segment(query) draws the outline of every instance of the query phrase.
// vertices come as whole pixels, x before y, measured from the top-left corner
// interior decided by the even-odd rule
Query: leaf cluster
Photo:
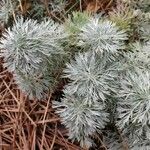
[[[29,19],[24,21],[23,18],[19,18],[13,27],[8,29],[3,35],[3,39],[1,41],[1,57],[4,57],[5,62],[4,66],[8,68],[9,71],[14,73],[19,86],[22,90],[30,95],[34,95],[36,98],[42,98],[38,96],[43,94],[40,94],[51,85],[49,81],[55,81],[53,73],[51,68],[55,65],[57,70],[58,63],[60,63],[61,58],[64,53],[61,47],[61,40],[65,38],[66,34],[63,31],[63,27],[59,24],[55,23],[51,20],[44,21],[38,24],[37,21]]]
[[[61,102],[54,102],[54,108],[58,108],[56,112],[60,115],[63,124],[67,127],[69,132],[68,135],[71,140],[80,142],[80,145],[84,147],[84,146],[89,147],[91,146],[91,136],[94,136],[99,129],[103,129],[109,121],[109,116],[106,107],[108,100],[108,96],[110,96],[114,90],[114,84],[117,73],[116,74],[117,69],[115,61],[111,61],[109,58],[112,52],[114,53],[122,49],[124,44],[123,44],[127,37],[124,31],[119,30],[111,21],[106,20],[102,20],[99,18],[91,17],[80,30],[79,34],[79,43],[77,43],[81,48],[86,49],[86,52],[78,53],[70,62],[66,64],[66,69],[64,69],[64,73],[63,78],[69,79],[69,83],[65,86],[63,91],[64,95]],[[85,44],[80,44],[81,40]],[[98,51],[103,50],[103,52],[98,53]],[[98,106],[100,110],[96,110]]]

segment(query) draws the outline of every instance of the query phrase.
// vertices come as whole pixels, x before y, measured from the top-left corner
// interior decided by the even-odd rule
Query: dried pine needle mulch
[[[2,66],[2,59],[0,59],[0,150],[57,150],[82,150],[80,147],[68,141],[66,134],[67,132],[63,126],[61,125],[60,120],[57,115],[55,115],[54,111],[51,106],[51,100],[50,95],[48,99],[39,101],[35,100],[30,100],[18,89],[13,80],[12,75],[5,70]]]

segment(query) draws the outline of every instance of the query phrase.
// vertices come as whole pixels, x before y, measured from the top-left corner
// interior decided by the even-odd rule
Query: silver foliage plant
[[[145,41],[149,41],[150,39],[150,12],[149,12],[142,14],[139,18],[141,17],[141,21],[139,27],[140,25],[139,29],[140,27],[140,32],[141,38],[145,40]]]
[[[149,67],[150,49],[149,42],[145,42],[143,43],[138,41],[130,46],[131,50],[131,51],[125,53],[124,55],[124,59],[120,60],[120,64],[118,66],[119,70],[121,68],[120,74],[119,74],[117,83],[118,81],[118,89],[116,89],[116,93],[117,109],[116,119],[117,125],[121,130],[122,128],[123,133],[128,139],[129,149],[133,150],[137,149],[146,150],[150,148],[150,117],[149,119],[150,111],[150,102],[149,98],[150,92],[150,85],[149,87],[150,77]]]
[[[124,57],[121,61],[118,62],[118,69],[124,70],[125,72],[130,70],[143,69],[141,70],[146,69],[150,69],[150,59],[149,61],[150,53],[150,47],[148,43],[146,43],[142,44],[142,43],[137,41],[137,42],[131,44],[130,47],[130,51],[126,53],[123,53]]]
[[[150,90],[150,75],[148,71],[143,71],[139,70],[134,73],[128,73],[128,76],[124,77],[124,78],[121,83],[121,88],[119,92],[119,97],[123,98],[123,99],[119,105],[121,105],[121,109],[119,106],[118,110],[120,115],[121,120],[119,121],[120,123],[120,125],[124,126],[127,124],[131,122],[134,123],[142,123],[143,125],[144,126],[150,124],[150,102],[149,98]]]
[[[12,0],[1,0],[0,5],[0,23],[7,23],[9,18],[13,11],[13,9],[14,1]]]
[[[9,71],[14,72],[12,71],[18,70],[25,73],[29,73],[33,74],[33,73],[45,68],[44,66],[43,68],[45,62],[47,62],[48,57],[51,57],[56,54],[62,53],[62,50],[58,43],[59,39],[64,38],[63,29],[57,24],[50,20],[43,22],[40,24],[35,21],[30,19],[24,21],[21,17],[12,28],[12,29],[9,28],[3,36],[4,37],[1,41],[1,45],[2,51],[1,56],[3,56],[5,60],[5,67],[7,67]]]
[[[4,34],[0,45],[1,51],[0,55],[4,58],[5,63],[4,66],[11,72],[15,74],[15,78],[20,88],[30,96],[33,98],[33,96],[39,99],[43,96],[43,92],[47,89],[50,84],[53,79],[52,72],[46,73],[53,64],[57,64],[59,61],[59,56],[64,54],[64,53],[61,47],[61,41],[66,36],[63,31],[63,27],[59,24],[51,20],[44,21],[40,23],[34,20],[28,19],[24,21],[22,17],[17,20],[15,25],[12,28],[8,28]],[[57,57],[57,61],[55,63],[54,61]],[[47,74],[49,77],[48,79]]]
[[[53,108],[59,108],[56,112],[60,115],[63,124],[67,127],[69,132],[68,134],[69,138],[73,140],[77,140],[81,146],[91,147],[90,137],[95,134],[97,128],[102,129],[104,128],[107,122],[109,122],[108,115],[106,111],[105,107],[107,100],[107,96],[112,94],[111,93],[114,89],[113,85],[116,75],[116,64],[107,59],[109,55],[118,53],[119,50],[124,49],[124,42],[127,38],[126,33],[120,30],[116,25],[111,22],[107,20],[100,20],[97,18],[93,18],[89,21],[87,21],[79,33],[79,41],[78,45],[86,49],[87,47],[87,52],[79,53],[71,62],[66,64],[66,69],[64,69],[64,73],[63,77],[68,79],[71,81],[65,87],[63,91],[64,93],[64,97],[61,102],[54,102]],[[98,106],[100,110],[96,110]],[[87,116],[89,118],[87,121]],[[79,124],[74,124],[76,122]]]
[[[80,40],[79,45],[84,45],[87,47],[88,44],[90,48],[96,52],[102,53],[113,54],[117,54],[120,50],[125,48],[124,42],[127,40],[127,36],[125,32],[126,31],[121,30],[112,22],[108,20],[99,19],[98,17],[94,17],[90,19],[89,23],[88,23],[82,28],[81,29],[81,33],[79,34],[79,38]]]
[[[86,103],[85,102],[86,97],[84,96],[79,96],[76,94],[70,95],[67,93],[65,93],[65,97],[63,98],[61,102],[54,102],[53,105],[54,108],[57,108],[57,112],[60,116],[62,120],[62,122],[66,127],[68,129],[68,133],[69,139],[71,139],[73,141],[78,141],[82,147],[91,147],[94,143],[90,137],[94,136],[95,132],[101,133],[101,129],[105,127],[106,123],[109,121],[107,117],[108,117],[108,113],[107,113],[104,111],[105,107],[103,103],[99,102],[96,102],[91,105],[89,105]]]
[[[150,98],[149,100],[150,92],[150,72],[146,70],[137,70],[134,72],[130,72],[125,76],[121,80],[121,86],[119,91],[118,94],[119,101],[117,111],[118,109],[118,117],[119,115],[118,125],[122,130],[123,128],[124,133],[128,135],[129,139],[129,141],[132,141],[131,146],[134,150],[137,145],[141,148],[141,149],[148,146],[150,147]]]
[[[56,112],[60,115],[63,124],[67,127],[69,132],[68,135],[71,140],[80,142],[80,145],[88,147],[92,146],[91,139],[90,137],[94,135],[98,129],[103,129],[108,121],[109,123],[108,114],[105,107],[106,103],[105,102],[107,97],[113,89],[112,85],[109,83],[114,82],[115,73],[114,72],[116,67],[101,58],[94,52],[88,51],[90,52],[80,53],[74,57],[76,58],[66,65],[66,69],[64,69],[64,77],[70,79],[70,82],[66,86],[63,91],[64,93],[64,97],[61,102],[54,102],[53,108],[58,108]]]
[[[91,126],[90,123],[97,116],[91,112],[97,107],[103,106],[102,111],[98,111],[99,117],[108,111],[106,111],[107,106],[111,100],[111,97],[116,100],[115,105],[118,109],[113,111],[116,116],[112,119],[118,127],[122,129],[127,138],[130,149],[136,149],[137,147],[144,150],[150,147],[149,141],[150,135],[150,113],[149,97],[150,93],[149,86],[150,77],[149,66],[149,42],[146,40],[137,42],[128,47],[129,51],[119,51],[125,48],[125,41],[127,40],[127,36],[125,32],[121,30],[113,23],[107,20],[100,20],[96,18],[92,18],[91,21],[86,23],[79,34],[80,43],[78,45],[88,50],[87,52],[76,55],[74,59],[69,63],[66,66],[63,77],[67,78],[71,81],[65,87],[63,91],[64,93],[64,97],[61,102],[54,102],[54,108],[59,108],[56,112],[60,115],[63,124],[67,127],[69,132],[68,135],[70,139],[79,141],[82,146],[87,145],[88,148],[92,144],[86,143],[85,139],[89,141],[96,131],[95,126]],[[87,112],[80,115],[83,107],[79,107],[79,105],[84,106],[89,110],[90,121],[88,123],[87,119],[83,119],[83,114],[86,116]],[[100,129],[104,128],[106,124],[110,121],[108,115],[104,115],[105,119],[101,120]],[[111,62],[108,56],[115,53],[114,58]],[[86,131],[89,125],[91,132]],[[87,125],[82,126],[85,120]],[[118,149],[123,149],[120,144]],[[74,125],[74,122],[78,122],[78,125]],[[121,53],[122,56],[116,54]],[[82,122],[77,121],[82,120]]]
[[[53,86],[49,83],[51,83],[45,76],[41,78],[39,74],[35,74],[31,75],[20,73],[22,72],[16,72],[18,73],[14,73],[14,78],[19,88],[20,89],[24,92],[31,98],[37,97],[35,98],[39,99],[44,98],[44,93],[48,91],[50,86]],[[51,78],[53,77],[48,77]]]
[[[90,97],[89,98],[87,102],[89,105],[93,104],[93,101],[97,101],[97,99],[101,99],[99,100],[104,101],[106,100],[106,95],[109,95],[111,90],[113,90],[113,87],[109,86],[109,82],[113,82],[115,74],[114,75],[115,66],[111,65],[110,66],[106,60],[101,58],[95,53],[89,52],[85,52],[87,53],[78,54],[75,58],[71,63],[66,65],[66,69],[64,69],[64,76],[65,78],[69,78],[71,81],[68,85],[65,90],[69,93],[71,94],[78,93],[78,95]]]

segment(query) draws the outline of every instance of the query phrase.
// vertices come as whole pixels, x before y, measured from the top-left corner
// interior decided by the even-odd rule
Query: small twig
[[[82,11],[82,0],[78,0],[80,1],[80,11]]]
[[[33,120],[31,118],[28,113],[24,110],[23,111],[27,117],[35,127],[37,126]]]
[[[64,22],[53,13],[51,11],[50,16],[51,16],[58,20],[58,21],[62,23]]]
[[[11,0],[8,2],[10,2],[11,10],[12,8],[12,13],[15,23],[17,22],[15,13],[13,5]]]
[[[60,121],[60,119],[58,118],[54,118],[50,119],[44,120],[44,125],[46,123],[50,123]],[[43,124],[43,120],[39,121],[41,120],[34,122],[37,124]]]
[[[24,12],[21,0],[19,0],[19,3],[22,14],[23,14],[23,10]]]
[[[65,145],[67,148],[67,150],[71,150],[70,149],[65,139],[59,130],[57,130],[59,135],[61,136],[63,141],[64,141]]]
[[[101,147],[105,148],[105,150],[107,150],[107,148],[104,143],[98,135],[95,135],[98,140],[100,141],[101,145]]]
[[[113,0],[110,0],[110,2],[106,5],[105,9],[106,7],[106,9],[112,4]]]
[[[20,104],[18,100],[14,94],[11,90],[10,88],[4,80],[2,79],[3,82],[6,87],[14,99],[18,105],[19,107],[20,105]]]
[[[43,150],[43,146],[45,137],[46,126],[47,126],[45,123],[44,128],[42,134],[41,144],[40,149],[41,150]]]
[[[43,124],[46,123],[44,122],[47,114],[49,105],[51,98],[52,94],[50,93],[47,103],[47,104],[44,115],[43,120]]]
[[[48,16],[52,16],[51,15],[48,5],[48,1],[46,0],[44,0],[44,5],[46,10],[48,14]]]
[[[50,149],[51,150],[52,150],[55,142],[57,129],[57,121],[55,125],[55,130],[54,135]]]

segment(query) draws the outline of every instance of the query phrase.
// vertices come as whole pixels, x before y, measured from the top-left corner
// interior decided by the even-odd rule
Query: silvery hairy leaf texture
[[[139,140],[134,143],[135,144],[131,143],[130,146],[131,144],[130,149],[133,150],[139,150],[137,149],[142,150],[149,150],[150,148],[150,139],[146,140]],[[132,139],[132,141],[133,141],[133,140]]]
[[[87,12],[73,12],[72,15],[69,15],[67,21],[66,19],[65,24],[66,32],[69,32],[69,34],[75,36],[79,34],[81,30],[82,27],[88,22],[90,17]]]
[[[131,150],[138,150],[136,149],[143,150],[148,150],[150,146],[150,132],[146,132],[149,131],[149,127],[147,125],[141,126],[143,125],[140,123],[132,123],[129,125],[124,127],[123,132],[124,133],[122,133],[126,140],[129,148]],[[122,150],[121,148],[117,150]],[[142,128],[140,127],[142,126]]]
[[[20,70],[24,73],[32,74],[40,70],[41,71],[43,67],[45,62],[48,61],[48,57],[58,54],[62,53],[62,50],[58,42],[60,39],[64,38],[63,28],[58,24],[53,22],[54,21],[50,20],[41,23],[37,23],[37,21],[31,19],[23,21],[23,18],[20,18],[12,28],[12,29],[9,28],[3,36],[0,47],[1,47],[2,51],[1,52],[1,56],[4,57],[5,63],[5,67],[7,67],[9,71],[13,72],[16,70]]]
[[[131,30],[132,21],[134,17],[135,17],[132,9],[126,4],[121,1],[117,1],[116,7],[111,11],[109,13],[109,18],[112,22],[116,23],[116,25],[122,29],[127,31],[130,32]]]
[[[0,22],[2,22],[7,23],[10,16],[13,10],[12,6],[10,6],[14,4],[14,1],[12,0],[1,0],[0,5]]]
[[[70,15],[68,15],[68,17],[65,21],[64,25],[65,29],[65,31],[68,35],[66,46],[65,45],[65,49],[69,54],[70,52],[70,56],[74,56],[74,54],[80,51],[80,52],[84,49],[81,47],[77,45],[79,44],[77,44],[79,40],[78,38],[78,34],[81,32],[81,28],[88,22],[90,16],[89,15],[87,12],[80,12],[76,11],[74,12]]]
[[[149,0],[122,0],[125,2],[129,4],[130,6],[131,7],[135,9],[139,9],[143,11],[144,12],[149,12],[150,2]]]
[[[139,125],[136,126],[138,127],[133,126],[132,128],[128,129],[128,134],[126,134],[128,138],[128,140],[129,146],[131,150],[138,150],[136,149],[145,150],[149,150],[150,146],[150,131],[148,134],[147,130],[148,132],[150,129],[148,126],[143,126],[143,128],[139,127],[142,126],[141,124]]]
[[[120,28],[116,26],[115,23],[112,22],[108,20],[103,20],[96,17],[93,17],[82,29],[81,27],[81,32],[79,35],[80,42],[79,40],[79,45],[85,46],[89,45],[92,51],[93,50],[96,52],[111,54],[116,54],[120,51],[119,50],[126,48],[125,47],[124,43],[126,39],[127,41],[127,36],[125,32],[125,31],[118,29]]]
[[[123,130],[123,132],[121,132],[121,136],[122,136],[124,141],[120,138],[120,134],[117,132],[110,130],[106,130],[106,134],[104,138],[104,142],[106,146],[107,145],[108,150],[123,150],[124,148],[124,147],[125,142],[127,147],[128,145],[128,149],[131,150],[149,150],[150,144],[150,140],[149,136],[145,137],[143,133],[144,133],[143,131],[148,129],[145,125],[142,130],[141,130],[140,126],[142,125],[134,123],[129,126],[126,126]]]
[[[111,90],[113,90],[113,88],[110,83],[114,81],[115,73],[114,74],[115,68],[112,63],[111,66],[104,58],[104,60],[97,56],[99,55],[95,54],[97,53],[87,52],[82,54],[80,52],[71,63],[68,63],[66,69],[64,69],[64,77],[70,79],[70,83],[66,86],[66,92],[72,94],[77,93],[78,95],[85,96],[89,97],[89,102],[86,102],[90,104],[91,104],[98,99],[102,100],[100,101],[105,101],[106,97],[106,95],[109,95]]]
[[[136,70],[135,72],[133,71],[127,72],[129,73],[125,75],[127,76],[122,77],[120,84],[121,84],[120,89],[120,90],[118,93],[118,97],[119,101],[118,106],[118,118],[119,118],[118,122],[118,126],[122,129],[126,130],[129,126],[130,127],[134,126],[134,128],[127,131],[130,131],[130,134],[134,129],[133,136],[135,133],[137,137],[142,137],[146,139],[150,139],[150,73],[149,71],[141,70]]]
[[[66,0],[54,0],[49,2],[50,8],[51,8],[53,13],[57,13],[55,12],[59,13],[62,13],[65,9],[65,8],[68,3]]]
[[[125,137],[123,134],[124,140],[125,143],[126,141],[129,150],[149,150],[150,146],[150,139],[143,139],[143,137],[136,134],[134,136],[133,133],[128,134],[130,133],[126,134]],[[120,139],[119,135],[115,134],[117,133],[112,133],[112,131],[108,131],[107,133],[107,137],[103,137],[106,139],[104,139],[104,143],[107,145],[108,149],[109,150],[123,150],[124,148],[123,149],[123,144],[121,140]],[[136,130],[130,128],[130,129],[128,128],[129,131],[127,132],[132,132],[130,131],[136,132]]]
[[[150,41],[150,12],[144,13],[140,11],[140,12],[137,16],[138,20],[139,21],[135,22],[135,24],[137,27],[137,31],[139,35],[140,39],[144,40],[146,43],[149,39]]]
[[[149,35],[150,31],[150,12],[143,12],[142,10],[138,9],[133,9],[133,13],[135,17],[133,21],[132,22],[133,33],[132,34],[133,38],[136,34],[136,40],[146,41],[150,40],[150,33]]]
[[[35,98],[40,99],[44,97],[44,93],[48,91],[48,90],[53,88],[57,79],[55,79],[53,70],[57,70],[60,65],[60,60],[62,63],[62,58],[65,53],[63,51],[61,45],[66,36],[63,29],[62,25],[56,23],[52,20],[46,20],[40,23],[34,20],[28,19],[24,21],[22,17],[17,20],[15,25],[7,30],[3,35],[0,46],[1,50],[0,56],[3,57],[5,62],[4,65],[8,70],[14,74],[14,78],[20,89],[26,93],[31,98]]]
[[[16,82],[19,88],[28,95],[30,99],[34,98],[41,99],[45,98],[45,94],[49,89],[49,88],[53,82],[54,78],[53,79],[51,75],[49,78],[45,76],[42,75],[44,74],[34,75],[36,74],[30,75],[24,74],[17,72],[17,74],[15,73],[14,75],[14,79]]]
[[[122,58],[122,59],[118,61],[118,69],[119,69],[126,72],[126,71],[140,69],[145,70],[145,69],[149,70],[150,68],[150,58],[149,60],[150,54],[150,44],[146,43],[141,43],[137,41],[138,42],[132,43],[132,45],[130,47],[130,51],[129,51],[125,53],[123,53],[124,58]]]
[[[93,142],[92,140],[91,142],[90,136],[94,135],[95,132],[100,132],[100,129],[104,128],[107,122],[109,121],[107,117],[108,117],[108,114],[104,111],[105,107],[103,103],[97,102],[91,105],[85,104],[84,101],[85,97],[76,95],[77,94],[72,95],[66,94],[65,95],[61,102],[56,102],[56,100],[53,104],[53,107],[58,109],[57,110],[56,113],[59,114],[62,122],[66,127],[68,129],[68,133],[69,139],[72,139],[72,141],[76,141],[80,142],[80,145],[83,146],[89,147],[92,146]]]
[[[14,79],[18,86],[24,93],[28,95],[30,99],[31,99],[35,98],[39,100],[47,98],[46,97],[46,95],[48,91],[54,92],[56,86],[59,79],[59,77],[56,73],[58,68],[60,67],[58,63],[59,62],[57,62],[53,64],[45,64],[45,66],[43,66],[43,68],[46,67],[46,70],[42,69],[42,71],[41,73],[39,69],[39,72],[31,74],[27,74],[20,72],[22,71],[17,71],[12,75],[14,75]],[[53,61],[55,61],[54,59]]]
[[[106,131],[106,135],[104,137],[104,141],[105,145],[107,145],[108,150],[122,150],[122,144],[119,138],[119,135],[115,132],[111,130],[106,130],[105,133]]]

